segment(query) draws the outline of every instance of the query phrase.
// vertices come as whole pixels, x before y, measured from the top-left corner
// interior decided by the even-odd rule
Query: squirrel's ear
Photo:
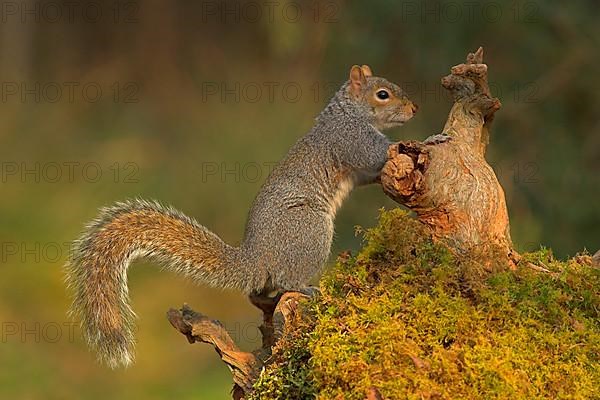
[[[350,90],[353,94],[358,95],[362,86],[366,83],[366,78],[363,70],[359,65],[354,65],[350,71]]]
[[[370,77],[374,75],[373,74],[371,68],[367,65],[363,65],[362,64],[361,69],[366,77]]]

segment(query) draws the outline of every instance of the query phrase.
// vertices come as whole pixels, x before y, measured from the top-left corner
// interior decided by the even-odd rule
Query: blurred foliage
[[[279,343],[273,355],[274,364],[267,367],[256,384],[255,399],[364,399],[371,387],[377,388],[385,399],[530,399],[597,398],[600,381],[600,311],[600,270],[585,264],[592,259],[583,255],[565,262],[557,261],[549,250],[543,249],[523,255],[525,260],[549,271],[542,273],[524,265],[516,271],[500,270],[480,275],[476,258],[458,259],[444,246],[431,240],[424,227],[400,209],[382,213],[379,226],[367,231],[365,247],[354,257],[346,255],[321,280],[321,298],[312,300],[302,312],[305,316],[300,325]]]
[[[370,64],[375,72],[401,84],[420,107],[420,114],[406,126],[389,134],[394,139],[421,139],[441,129],[451,102],[439,85],[439,78],[480,44],[485,47],[493,89],[504,104],[494,124],[488,156],[506,190],[513,237],[520,250],[536,249],[541,244],[551,247],[560,258],[584,249],[597,250],[600,236],[600,155],[599,78],[600,9],[596,2],[509,1],[505,2],[403,1],[329,1],[296,3],[284,0],[273,3],[212,1],[82,2],[28,0],[2,3],[0,27],[1,118],[0,143],[1,178],[0,225],[2,276],[0,280],[1,360],[11,367],[0,371],[0,397],[27,398],[123,398],[160,398],[172,395],[215,399],[227,397],[228,371],[219,368],[211,349],[189,348],[160,315],[166,309],[186,301],[207,314],[239,327],[242,344],[252,349],[258,342],[254,333],[258,315],[240,294],[194,287],[183,280],[142,265],[131,269],[131,293],[140,321],[138,365],[127,371],[106,371],[95,364],[75,332],[74,344],[64,336],[55,343],[27,332],[50,323],[66,324],[67,299],[60,269],[68,253],[68,244],[101,205],[134,196],[160,199],[193,216],[233,244],[241,239],[246,212],[269,168],[310,125],[335,89],[345,80],[351,64]],[[372,226],[380,206],[394,207],[377,186],[357,190],[338,215],[335,251],[358,248],[354,225]]]

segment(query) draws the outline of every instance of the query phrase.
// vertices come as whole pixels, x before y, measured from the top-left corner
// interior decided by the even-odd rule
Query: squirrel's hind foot
[[[319,287],[313,286],[308,286],[298,290],[294,290],[291,292],[297,292],[307,296],[312,299],[313,298],[318,297],[321,295],[321,291]]]

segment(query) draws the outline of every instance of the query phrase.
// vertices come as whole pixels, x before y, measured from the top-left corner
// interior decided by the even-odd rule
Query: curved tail
[[[98,218],[88,225],[84,233],[74,244],[70,260],[66,267],[68,285],[75,293],[70,313],[81,319],[83,334],[90,346],[98,352],[99,359],[114,368],[120,365],[128,366],[133,360],[134,337],[133,332],[135,315],[129,304],[127,280],[127,267],[135,257],[149,256],[161,262],[165,267],[194,280],[218,287],[239,289],[248,292],[256,289],[260,284],[256,271],[247,270],[243,263],[239,248],[227,245],[216,235],[192,219],[175,210],[151,201],[133,200],[102,209]]]

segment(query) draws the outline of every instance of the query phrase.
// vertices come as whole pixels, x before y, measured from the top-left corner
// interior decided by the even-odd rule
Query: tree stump
[[[452,67],[451,74],[442,78],[441,84],[452,93],[454,103],[442,133],[430,137],[423,142],[407,141],[394,144],[388,149],[388,159],[381,174],[381,181],[385,194],[415,212],[418,220],[430,228],[433,236],[443,240],[453,248],[462,253],[476,250],[480,252],[483,247],[494,247],[505,253],[510,266],[514,266],[518,256],[513,250],[509,229],[509,221],[504,192],[493,170],[484,157],[489,138],[489,129],[495,113],[501,106],[500,100],[491,96],[488,84],[487,65],[483,63],[483,50],[481,46],[475,53],[470,53],[465,63]]]
[[[450,74],[442,79],[442,85],[452,93],[454,102],[442,134],[432,136],[423,142],[407,141],[391,145],[388,151],[388,158],[380,177],[384,192],[393,199],[416,213],[418,220],[430,228],[433,236],[442,240],[461,253],[475,250],[480,253],[490,248],[498,249],[505,255],[509,265],[515,266],[518,255],[513,250],[509,229],[509,222],[504,193],[494,172],[484,157],[489,138],[489,130],[494,114],[500,107],[500,101],[491,96],[487,79],[487,67],[483,62],[483,51],[480,47],[477,52],[469,54],[465,63],[453,67]],[[295,292],[289,292],[275,298],[259,295],[250,297],[250,301],[263,312],[263,324],[260,328],[263,338],[262,347],[252,352],[243,352],[238,348],[221,323],[194,311],[185,304],[180,310],[169,309],[168,319],[175,328],[185,335],[190,343],[203,342],[211,344],[232,372],[234,384],[233,399],[242,399],[252,392],[252,387],[280,338],[295,328],[293,322],[297,315],[299,300],[308,296]],[[372,387],[367,394],[367,399],[382,399],[377,389]]]

